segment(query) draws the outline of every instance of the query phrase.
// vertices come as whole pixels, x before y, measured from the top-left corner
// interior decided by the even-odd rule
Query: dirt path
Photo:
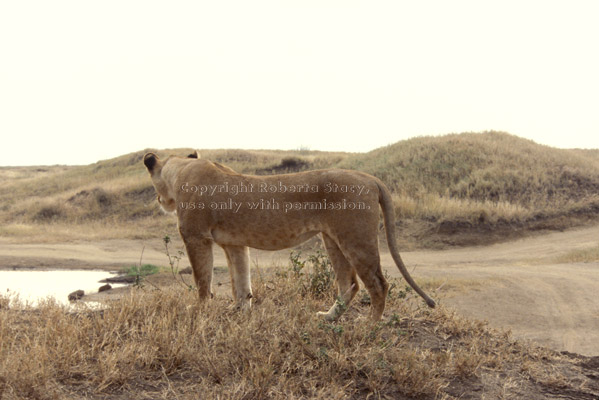
[[[424,281],[432,279],[446,290],[441,290],[439,294],[441,303],[451,306],[464,315],[488,321],[492,327],[512,330],[516,337],[533,340],[548,347],[588,355],[599,355],[599,262],[559,264],[551,263],[551,259],[574,250],[587,249],[599,245],[599,226],[549,234],[490,246],[455,249],[443,251],[428,251],[408,252],[401,255],[413,276]],[[400,276],[393,264],[389,254],[384,254],[382,263],[392,276]]]
[[[489,321],[492,327],[511,329],[517,338],[530,339],[557,350],[565,350],[586,355],[599,355],[599,263],[552,264],[551,258],[573,250],[587,248],[599,245],[599,226],[548,234],[490,246],[454,249],[441,251],[419,251],[402,253],[402,257],[415,279],[434,287],[441,287],[435,296],[440,302],[468,316]],[[117,269],[125,266],[138,264],[143,251],[142,263],[168,265],[162,242],[158,239],[154,242],[123,240],[53,244],[16,244],[0,237],[0,268],[28,267],[39,268],[71,268],[75,267]],[[253,274],[258,273],[257,268],[287,265],[289,250],[277,252],[252,251]],[[229,291],[228,274],[219,268],[214,281],[222,291]],[[389,254],[382,254],[382,266],[392,276],[400,275]],[[218,249],[215,253],[215,266],[226,266],[223,252]],[[175,241],[171,247],[173,254],[182,245]],[[181,268],[189,265],[186,258],[181,261]]]

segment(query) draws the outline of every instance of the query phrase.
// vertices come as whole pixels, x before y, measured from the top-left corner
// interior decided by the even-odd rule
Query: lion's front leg
[[[251,300],[252,296],[250,275],[249,254],[249,248],[245,246],[223,246],[226,255],[232,283],[233,296],[237,307],[241,309],[249,309],[251,306]]]
[[[195,282],[197,287],[200,300],[208,299],[212,297],[211,287],[213,270],[213,254],[212,249],[213,241],[208,238],[183,238],[192,269]]]

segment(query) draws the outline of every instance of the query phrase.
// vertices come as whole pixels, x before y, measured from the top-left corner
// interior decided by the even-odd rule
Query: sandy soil
[[[488,321],[492,327],[510,329],[516,337],[535,341],[550,348],[588,355],[599,355],[599,263],[551,264],[551,258],[572,250],[592,247],[599,243],[599,226],[554,233],[489,246],[453,249],[449,250],[403,252],[402,256],[414,279],[441,287],[435,294],[437,300],[467,316]],[[113,270],[141,262],[159,265],[168,265],[162,241],[158,239],[151,242],[124,240],[54,244],[31,244],[15,243],[0,237],[0,268],[103,268]],[[289,251],[267,252],[253,250],[252,254],[253,274],[261,273],[264,269],[287,264]],[[224,268],[215,268],[215,291],[227,293],[230,289],[228,274]],[[382,253],[382,266],[392,276],[400,276],[389,254]],[[219,248],[215,253],[215,266],[226,266],[224,254]],[[174,254],[181,244],[175,241],[170,251]],[[180,267],[189,266],[188,260],[183,258]]]
[[[439,292],[440,302],[454,308],[464,315],[488,321],[491,326],[498,328],[511,329],[516,337],[533,340],[547,347],[587,355],[599,355],[599,263],[551,264],[550,259],[573,250],[590,248],[599,244],[599,226],[549,234],[490,246],[465,248],[442,251],[428,251],[408,252],[401,255],[415,278],[435,278],[443,285],[457,288]],[[400,274],[392,268],[391,256],[384,253],[382,263],[393,276]]]

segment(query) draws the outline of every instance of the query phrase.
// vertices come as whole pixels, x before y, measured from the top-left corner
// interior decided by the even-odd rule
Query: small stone
[[[68,295],[68,300],[71,301],[76,301],[81,299],[84,295],[85,294],[83,290],[78,290],[73,292]]]
[[[112,289],[112,286],[110,284],[106,284],[102,286],[98,289],[99,294],[101,292],[107,291]]]

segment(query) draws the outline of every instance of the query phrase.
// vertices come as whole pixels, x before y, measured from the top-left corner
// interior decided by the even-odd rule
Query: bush
[[[35,214],[33,219],[38,222],[49,222],[58,219],[62,218],[64,215],[63,210],[58,206],[47,206],[43,207]]]
[[[133,266],[126,268],[125,272],[129,276],[136,276],[138,275],[142,276],[146,276],[155,274],[159,272],[159,267],[155,265],[151,264],[145,264],[141,266]]]
[[[125,273],[129,276],[133,276],[136,277],[135,284],[141,286],[143,281],[145,277],[155,274],[159,272],[159,267],[155,265],[151,264],[146,264],[139,266],[131,266],[125,269]]]
[[[317,251],[315,254],[310,255],[305,259],[301,259],[301,252],[292,251],[290,255],[291,267],[292,272],[298,280],[299,284],[303,289],[303,295],[308,294],[318,298],[329,297],[332,293],[334,285],[334,272],[332,268],[331,263],[327,255],[321,251]]]

